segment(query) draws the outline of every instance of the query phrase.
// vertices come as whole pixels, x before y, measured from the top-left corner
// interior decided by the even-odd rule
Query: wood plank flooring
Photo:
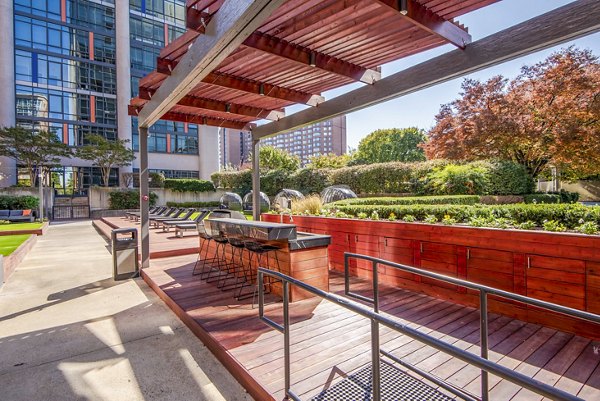
[[[284,399],[283,336],[259,321],[257,308],[252,308],[252,300],[236,302],[231,291],[223,292],[216,288],[216,283],[208,283],[191,274],[195,260],[195,254],[151,260],[151,267],[144,270],[144,278],[167,303],[240,379],[254,396],[261,399]],[[368,321],[328,302],[313,298],[292,304],[290,310],[292,320],[291,335],[292,387],[305,401],[370,362],[370,326]],[[489,316],[490,359],[510,368],[589,400],[600,400],[600,343],[581,337],[499,315]],[[475,354],[479,354],[479,313],[476,309],[464,307],[411,291],[381,286],[381,310],[412,327]],[[381,348],[474,394],[480,394],[479,370],[409,338],[382,327],[380,335]],[[491,375],[490,392],[492,400],[538,400],[542,397]],[[266,307],[267,315],[277,321],[281,321],[281,305],[272,298],[272,303]],[[343,289],[343,278],[333,272],[330,279],[331,291],[341,293]],[[352,290],[369,295],[369,283],[355,279]]]

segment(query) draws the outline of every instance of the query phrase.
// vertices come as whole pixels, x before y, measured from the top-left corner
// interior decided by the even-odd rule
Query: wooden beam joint
[[[301,46],[296,45],[275,37],[262,33],[254,32],[245,40],[243,44],[248,47],[281,57],[308,66],[314,67],[332,73],[348,77],[356,81],[372,84],[381,79],[381,74],[379,71],[366,68]]]
[[[414,25],[453,44],[462,49],[464,49],[467,44],[471,43],[472,39],[468,32],[453,22],[445,19],[414,0],[377,0],[378,3],[393,9]]]

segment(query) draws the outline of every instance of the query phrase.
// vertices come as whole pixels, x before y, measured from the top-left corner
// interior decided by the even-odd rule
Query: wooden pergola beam
[[[286,116],[284,110],[270,110],[256,107],[237,104],[229,102],[225,102],[188,95],[185,95],[176,105],[196,108],[204,110],[208,110],[225,113],[229,113],[242,116],[264,119],[276,121]],[[155,91],[150,89],[141,89],[139,92],[139,98],[150,101]]]
[[[325,98],[320,95],[303,92],[265,83],[257,82],[227,74],[212,72],[205,77],[201,82],[205,83],[244,92],[286,101],[314,106],[324,102]],[[140,94],[148,88],[141,87],[143,79],[140,82]],[[168,75],[164,71],[156,71]]]
[[[350,78],[356,81],[372,84],[381,79],[381,72],[363,67],[301,46],[296,45],[266,34],[254,32],[243,43],[245,46],[280,57],[284,58],[303,65],[320,69],[332,73]]]
[[[164,120],[180,122],[227,128],[243,130],[249,130],[256,125],[245,122],[230,120],[211,117],[200,114],[195,114],[179,113],[170,111],[162,116],[160,120]],[[128,107],[128,114],[131,116],[138,116],[141,109],[130,104]]]
[[[472,43],[464,50],[458,49],[444,54],[382,79],[374,85],[365,86],[334,98],[319,105],[319,107],[301,111],[277,121],[257,127],[252,133],[255,140],[293,130],[312,123],[326,120],[415,92],[465,75],[483,69],[583,36],[600,31],[600,3],[596,0],[579,0]]]
[[[379,3],[395,10],[407,20],[416,26],[438,36],[448,42],[452,43],[463,50],[467,44],[471,43],[471,35],[464,29],[433,12],[414,0],[375,0]]]
[[[144,106],[139,115],[139,127],[146,128],[158,120],[166,113],[195,86],[221,63],[228,56],[240,46],[246,38],[254,32],[285,0],[237,0],[225,2],[211,20],[206,29],[206,34],[200,36],[194,40],[193,44],[155,94],[152,99]]]

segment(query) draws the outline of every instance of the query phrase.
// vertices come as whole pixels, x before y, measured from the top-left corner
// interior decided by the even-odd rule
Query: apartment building
[[[312,156],[331,153],[339,155],[345,154],[347,150],[346,131],[346,116],[336,117],[336,118],[307,126],[292,132],[281,134],[275,137],[261,140],[260,144],[266,146],[272,146],[283,149],[300,158],[302,167],[308,164]],[[222,167],[230,166],[237,167],[248,161],[251,153],[251,137],[249,133],[226,129],[221,133],[220,142],[221,163]]]
[[[137,118],[128,116],[127,109],[130,98],[137,95],[139,79],[155,68],[156,59],[161,49],[185,31],[185,0],[2,0],[0,4],[0,26],[4,27],[0,41],[0,59],[4,60],[0,73],[0,126],[18,125],[29,128],[49,130],[69,146],[76,147],[85,144],[87,134],[99,134],[112,141],[117,138],[130,140],[134,150],[138,150]],[[149,166],[152,171],[163,172],[167,178],[208,178],[218,167],[218,128],[166,121],[159,121],[151,127],[149,141]],[[72,158],[61,160],[61,167],[55,169],[51,177],[46,178],[47,184],[60,188],[71,186],[80,189],[100,182],[100,172],[87,161]],[[19,176],[19,168],[13,160],[4,157],[0,160],[1,186],[15,185]],[[121,174],[138,171],[139,164],[136,158],[132,166],[111,171],[111,185],[119,185]]]

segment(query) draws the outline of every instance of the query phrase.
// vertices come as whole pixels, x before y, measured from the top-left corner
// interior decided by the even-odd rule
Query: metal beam
[[[253,138],[252,143],[252,189],[253,193],[252,200],[252,205],[253,217],[254,221],[260,221],[260,210],[261,206],[260,189],[260,172],[259,153],[260,149],[259,140],[254,140]]]
[[[471,43],[471,37],[468,32],[452,22],[445,19],[414,0],[406,0],[402,1],[396,0],[375,0],[379,3],[395,10],[407,20],[414,25],[431,33],[463,49],[467,44]]]
[[[140,164],[140,175],[139,179],[140,193],[140,203],[141,237],[141,268],[148,268],[150,263],[149,248],[150,237],[149,236],[149,182],[148,159],[148,128],[140,127],[139,130],[139,142]]]
[[[277,121],[257,127],[252,133],[254,140],[293,130],[312,123],[325,120],[355,111],[415,92],[465,75],[486,68],[583,36],[600,31],[600,3],[596,0],[579,0],[472,43],[464,50],[454,50],[384,78],[374,85],[365,86],[334,98],[319,105],[319,107],[301,111]]]
[[[381,79],[381,72],[363,67],[308,48],[293,44],[273,36],[255,32],[246,39],[243,44],[248,47],[296,62],[303,65],[317,68],[332,73],[350,78],[356,81],[372,84]]]
[[[225,102],[188,95],[182,98],[176,105],[197,108],[201,115],[201,110],[208,110],[217,112],[228,113],[236,115],[276,121],[286,116],[284,110],[272,110],[238,104],[229,102]],[[150,89],[140,90],[139,94],[139,98],[150,101],[155,91]]]
[[[148,127],[158,120],[167,112],[197,84],[219,65],[225,58],[241,45],[243,41],[265,21],[275,9],[285,2],[285,0],[237,0],[225,2],[213,17],[206,29],[206,34],[198,37],[170,75],[157,91],[153,99],[144,106],[139,116],[139,127]]]

